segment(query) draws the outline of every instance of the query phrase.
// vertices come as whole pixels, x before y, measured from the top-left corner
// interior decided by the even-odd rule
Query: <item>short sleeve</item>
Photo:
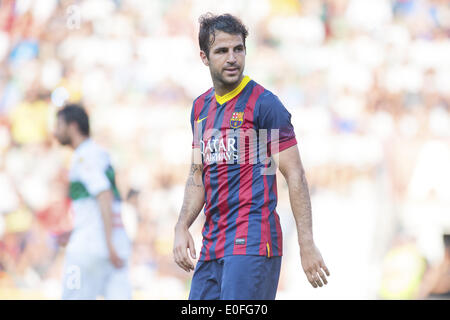
[[[93,157],[92,156],[88,158],[81,158],[79,166],[79,178],[88,191],[90,195],[96,196],[103,191],[110,189],[111,185],[109,180],[106,174],[106,167],[104,157],[101,156]]]
[[[291,115],[281,102],[277,96],[269,92],[262,95],[260,101],[258,117],[258,125],[259,129],[267,129],[267,135],[268,149],[272,155],[297,144],[297,142],[293,126],[291,122]]]
[[[193,104],[191,111],[190,121],[192,133],[193,138],[192,143],[192,148],[195,148],[196,143],[195,142],[195,107],[194,107],[195,105]]]
[[[191,125],[192,134],[193,138],[192,143],[192,148],[200,148],[200,141],[198,129],[199,127],[197,124],[195,112],[195,101],[192,107],[191,115],[190,119]]]

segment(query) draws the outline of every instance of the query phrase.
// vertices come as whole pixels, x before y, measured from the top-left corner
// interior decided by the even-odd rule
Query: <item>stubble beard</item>
[[[66,137],[57,137],[58,142],[63,146],[66,146],[71,145],[72,142],[69,136],[64,136]]]
[[[239,70],[241,70],[240,71],[236,80],[227,80],[225,76],[224,77],[225,69],[220,72],[215,71],[211,70],[211,74],[213,81],[213,83],[218,85],[223,88],[231,90],[237,86],[242,78],[243,70],[242,66]]]

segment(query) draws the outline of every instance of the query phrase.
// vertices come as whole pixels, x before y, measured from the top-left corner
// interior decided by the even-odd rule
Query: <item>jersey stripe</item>
[[[222,190],[221,186],[219,182],[219,163],[213,163],[208,166],[208,169],[211,173],[211,186],[212,192],[210,200],[211,200],[211,205],[216,209],[213,211],[211,211],[210,217],[213,227],[212,231],[214,235],[217,235],[220,229],[219,226],[220,214],[221,216],[220,207],[220,194]],[[214,139],[220,139],[222,135],[221,128],[224,119],[226,104],[220,105],[216,104],[217,111],[214,120],[214,128],[218,130],[214,134]],[[211,243],[209,250],[209,255],[211,259],[216,259],[216,249],[218,238],[216,237]]]
[[[275,254],[278,255],[282,255],[283,249],[282,236],[282,232],[280,220],[279,216],[276,210],[274,210],[273,216],[274,216],[276,228],[276,238],[278,246],[277,251]]]
[[[208,113],[210,104],[204,102],[209,98],[210,98],[213,92],[213,88],[211,88],[195,100],[193,110],[194,115],[193,118],[193,140],[192,147],[200,147],[199,144],[198,144],[201,138],[201,135],[199,135],[199,128],[203,123],[200,125],[198,121],[202,116],[203,115]],[[206,109],[205,105],[207,105]]]
[[[236,225],[237,215],[233,211],[229,211],[227,218],[228,226],[226,234],[225,245],[225,250],[224,254],[229,255],[233,254],[234,247],[236,238]],[[234,163],[229,165],[227,170],[228,186],[228,190],[240,190],[240,179],[236,178],[240,175],[240,164],[235,160]],[[237,97],[237,101],[234,107],[233,112],[242,112],[244,111],[253,88],[256,82],[252,81],[248,83],[246,89]],[[239,192],[232,192],[228,194],[228,204],[231,204],[234,208],[239,205]],[[237,145],[237,141],[238,137],[236,135],[235,140],[235,145]],[[233,131],[236,133],[236,130]]]
[[[219,216],[218,227],[220,231],[218,235],[215,249],[217,256],[223,256],[226,238],[227,222],[227,216],[230,212],[228,202],[229,191],[228,172],[228,165],[230,164],[224,163],[217,164],[218,173],[218,181],[219,185],[218,190],[222,190],[219,194],[219,204],[218,202]],[[223,118],[219,127],[223,128],[227,127],[226,121],[228,122],[234,110],[237,99],[234,98],[226,103],[225,111],[223,113]],[[226,132],[222,132],[225,145],[228,151],[228,146]],[[225,158],[222,162],[226,162]]]
[[[270,215],[269,219],[270,225],[270,232],[269,234],[271,238],[272,246],[272,251],[274,255],[282,255],[281,227],[279,222],[279,218],[276,212],[277,198],[277,184],[275,174],[267,177],[270,181],[271,186],[269,186],[269,209]]]
[[[245,239],[245,244],[247,244],[248,229],[249,223],[249,216],[251,204],[252,204],[253,166],[247,162],[240,165],[240,184],[239,201],[240,205],[238,211],[238,216],[236,220],[236,239]],[[256,102],[259,96],[265,89],[259,85],[253,86],[253,88],[245,109],[245,114],[246,120],[253,128],[253,118]],[[241,245],[236,243],[235,240],[233,254],[246,254],[247,245]],[[247,156],[247,147],[245,153],[245,158],[248,159]]]
[[[202,243],[202,248],[201,250],[199,259],[202,260],[207,258],[206,252],[207,250],[206,249],[208,244],[208,240],[206,236],[204,235],[209,234],[210,234],[210,229],[211,227],[206,218],[202,231],[203,238]],[[211,188],[205,188],[205,203],[204,213],[206,217],[210,211],[211,203],[206,199],[210,199],[211,195]],[[204,172],[203,177],[203,182],[205,186],[210,185],[210,181],[209,173]]]
[[[214,196],[212,192],[214,189],[212,185],[214,181],[214,177],[211,177],[211,167],[207,165],[204,169],[204,174],[208,177],[209,183],[204,183],[206,194],[206,206],[204,211],[206,216],[205,227],[208,226],[205,234],[204,232],[204,244],[203,249],[205,255],[205,259],[207,260],[211,259],[210,252],[210,248],[212,244],[211,237],[213,233],[214,225],[212,218],[213,213],[211,208],[215,208],[212,200]],[[210,104],[208,113],[206,121],[206,124],[203,129],[203,139],[208,141],[211,137],[211,132],[210,131],[214,126],[214,124],[217,112],[217,103],[214,95],[210,100]]]
[[[211,202],[207,199],[211,199],[211,188],[209,188],[210,184],[210,176],[209,171],[203,169],[202,176],[202,180],[205,187],[205,202],[204,213],[206,217],[208,215],[211,208]],[[202,115],[208,116],[211,109],[214,109],[215,103],[212,103],[212,98],[211,100],[213,90],[211,89],[203,95],[203,106],[199,107],[200,108],[199,115],[204,116]],[[199,258],[202,259],[206,256],[206,246],[208,242],[204,235],[202,243],[202,247]],[[205,123],[202,127],[202,133],[198,132],[199,127],[197,125],[196,129],[199,135],[199,139],[203,139],[202,138],[205,128],[208,124],[208,119],[204,119]],[[210,233],[210,227],[209,223],[205,223],[202,230],[203,235]],[[197,119],[194,119],[196,125],[197,123]]]
[[[263,181],[261,178],[261,173],[262,163],[259,162],[257,165],[253,165],[251,174],[252,178],[252,195],[251,202],[252,204],[250,209],[251,221],[249,221],[248,230],[248,234],[247,241],[251,246],[247,245],[246,255],[247,254],[259,255],[259,245],[261,242],[261,224],[262,214],[261,209],[264,203],[264,188]],[[256,119],[258,108],[254,108],[253,113],[253,118],[252,120]],[[259,153],[259,145],[257,145],[252,147],[257,149],[252,151]],[[263,95],[262,93],[257,99],[257,102]],[[248,159],[248,147],[246,151]],[[253,127],[255,124],[253,121]],[[251,155],[254,157],[257,155]]]
[[[266,245],[268,242],[270,248],[272,248],[272,240],[270,235],[269,237],[270,228],[270,224],[269,220],[270,216],[269,201],[269,179],[270,179],[268,175],[263,175],[264,191],[264,203],[262,207],[261,230],[261,236],[262,238],[260,244],[260,249],[259,253],[263,256],[266,251]],[[268,163],[263,167],[268,168],[270,163]]]

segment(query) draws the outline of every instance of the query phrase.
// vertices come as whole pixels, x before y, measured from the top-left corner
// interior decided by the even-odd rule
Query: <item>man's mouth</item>
[[[239,68],[237,67],[227,67],[229,68],[224,68],[224,71],[229,74],[233,74],[238,72],[239,70]]]

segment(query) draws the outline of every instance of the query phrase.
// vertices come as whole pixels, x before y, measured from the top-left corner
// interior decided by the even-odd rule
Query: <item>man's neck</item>
[[[228,85],[224,85],[222,82],[213,80],[213,84],[216,95],[221,96],[223,96],[228,93],[232,91],[239,86],[239,85],[242,81],[244,77],[244,76],[242,73],[238,81],[232,84]]]
[[[78,146],[88,139],[89,137],[81,135],[76,135],[78,136],[73,137],[71,145],[74,150],[78,148]]]

